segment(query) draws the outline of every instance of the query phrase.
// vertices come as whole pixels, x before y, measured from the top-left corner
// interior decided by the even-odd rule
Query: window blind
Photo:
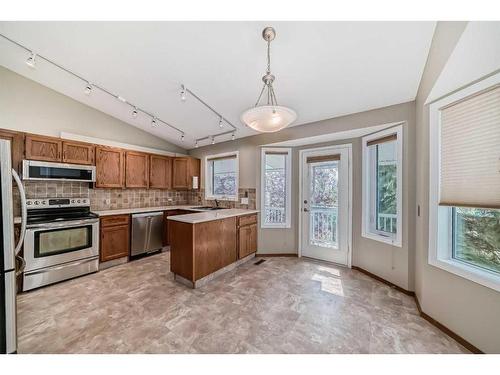
[[[491,208],[500,208],[500,86],[498,85],[440,109],[441,144],[440,157],[440,205]]]
[[[393,134],[372,140],[367,142],[367,146],[370,146],[383,143],[397,140],[397,134]]]
[[[340,159],[340,154],[334,154],[332,155],[327,155],[315,156],[307,157],[306,162],[309,163],[321,162],[332,161],[339,161]]]
[[[234,155],[230,155],[218,157],[211,157],[207,158],[207,161],[221,160],[234,159],[236,158],[236,154],[232,154]]]

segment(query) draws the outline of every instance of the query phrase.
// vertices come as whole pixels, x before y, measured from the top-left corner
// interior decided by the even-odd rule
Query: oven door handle
[[[86,219],[82,220],[66,221],[58,223],[49,223],[31,224],[29,225],[29,229],[48,228],[70,228],[76,226],[78,226],[84,224],[91,224],[98,223],[99,219]]]
[[[29,275],[33,275],[47,273],[47,272],[61,270],[69,266],[76,266],[88,263],[90,263],[97,260],[99,256],[95,256],[90,258],[86,258],[82,260],[74,261],[66,263],[59,265],[46,267],[42,269],[31,271],[28,272]]]

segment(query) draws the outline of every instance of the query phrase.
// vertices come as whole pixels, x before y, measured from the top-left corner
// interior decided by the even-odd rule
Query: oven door
[[[85,220],[80,220],[38,224],[29,226],[26,232],[24,249],[26,264],[25,272],[61,264],[94,256],[99,255],[99,223],[98,219],[87,219]]]

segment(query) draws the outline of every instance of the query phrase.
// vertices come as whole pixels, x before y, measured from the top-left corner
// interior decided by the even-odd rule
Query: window
[[[290,228],[291,222],[291,149],[287,148],[263,148],[261,158],[261,203],[262,217],[261,224],[262,228]]]
[[[362,236],[401,247],[402,205],[402,124],[365,137],[363,139],[363,221]]]
[[[500,73],[467,87],[430,105],[430,180],[429,211],[429,263],[433,265],[478,283],[500,291],[500,172],[498,162],[500,158]]]
[[[234,153],[229,153],[207,156],[205,159],[205,198],[208,199],[231,200],[236,201],[238,200],[239,178],[239,152],[232,152]]]

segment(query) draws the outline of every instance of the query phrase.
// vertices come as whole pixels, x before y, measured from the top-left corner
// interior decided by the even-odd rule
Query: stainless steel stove
[[[23,281],[23,290],[25,291],[86,274],[98,271],[99,259],[99,220],[96,214],[91,212],[89,198],[48,198],[46,199],[26,199],[27,215],[27,222],[25,238],[24,253],[26,264]]]

